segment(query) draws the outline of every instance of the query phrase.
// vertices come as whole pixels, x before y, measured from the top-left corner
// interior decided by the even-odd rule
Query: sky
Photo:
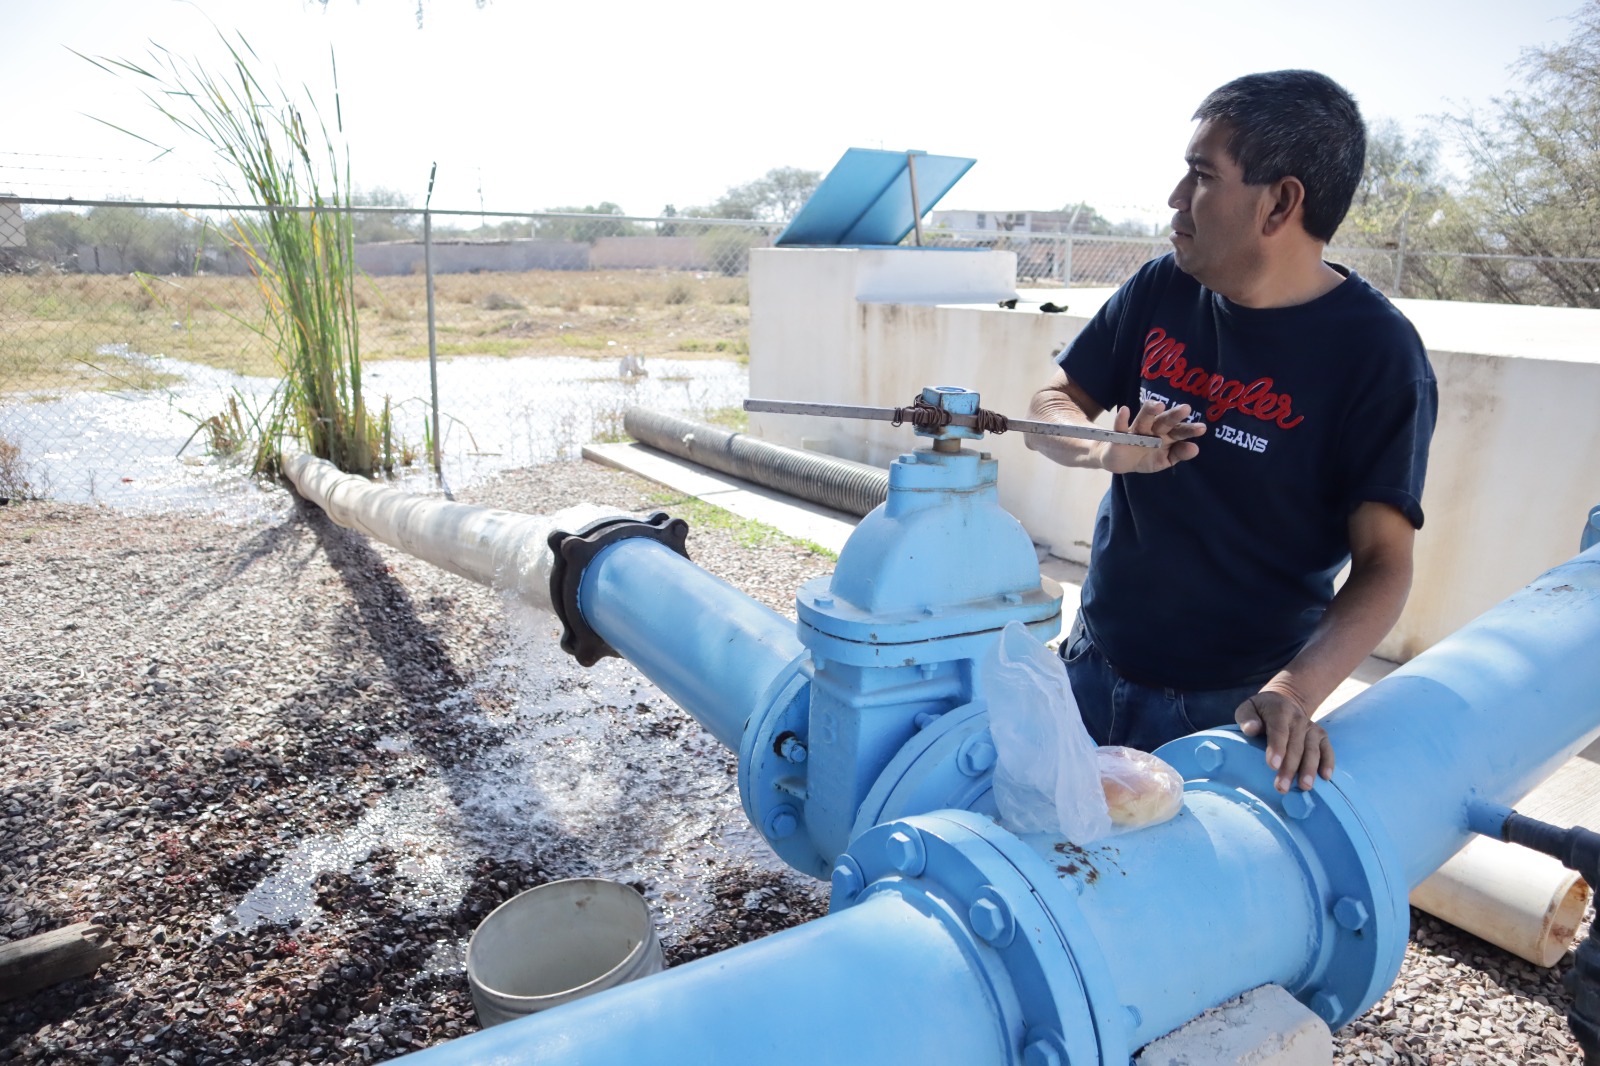
[[[258,77],[312,96],[332,119],[332,58],[354,183],[387,188],[422,204],[430,167],[437,162],[436,209],[530,211],[611,201],[635,216],[713,202],[723,191],[784,165],[826,172],[848,147],[922,150],[978,160],[937,207],[977,210],[1042,210],[1085,201],[1110,219],[1164,220],[1198,102],[1213,88],[1242,73],[1291,67],[1319,69],[1352,90],[1370,122],[1390,118],[1415,134],[1441,113],[1480,109],[1522,83],[1511,69],[1525,49],[1566,40],[1582,0],[1356,0],[1317,5],[1291,0],[820,1],[785,6],[738,0],[572,2],[426,0],[421,29],[411,0],[0,0],[0,189],[20,196],[213,201],[216,162],[141,96],[140,78],[109,75],[72,53],[148,62],[153,45],[220,71],[226,57],[217,34],[242,34],[261,59]],[[156,162],[157,149],[107,124],[133,131],[172,151]]]

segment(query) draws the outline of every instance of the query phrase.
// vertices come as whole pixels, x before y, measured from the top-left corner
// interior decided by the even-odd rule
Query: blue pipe
[[[694,716],[723,744],[737,752],[750,715],[765,709],[773,684],[807,654],[791,622],[658,542],[629,537],[604,548],[585,569],[577,598],[584,619],[606,642]]]
[[[1513,805],[1596,736],[1600,714],[1600,548],[1593,548],[1548,572],[1492,610],[1400,668],[1334,713],[1325,722],[1343,773],[1335,780],[1346,794],[1358,800],[1362,815],[1388,836],[1403,858],[1403,885],[1409,892],[1470,839],[1469,806],[1477,804]]]
[[[1018,839],[982,815],[946,810],[879,825],[856,837],[833,870],[833,913],[817,922],[558,1010],[411,1056],[420,1062],[647,1062],[928,1061],[1122,1064],[1137,1047],[1260,983],[1281,983],[1336,1027],[1368,1008],[1393,981],[1406,945],[1408,889],[1467,839],[1468,823],[1485,824],[1600,727],[1600,548],[1553,570],[1330,717],[1340,769],[1309,793],[1277,794],[1259,744],[1228,729],[1199,734],[1161,749],[1186,777],[1186,806],[1175,820],[1082,848],[1041,834]],[[791,1028],[796,1018],[829,1041],[821,1051]]]
[[[863,906],[568,1004],[403,1057],[408,1066],[504,1063],[669,1063],[812,1066],[819,1062],[896,1063],[959,1063],[965,1066],[1002,1066],[1010,1061],[1002,1018],[1016,1013],[1005,983],[994,984],[969,956],[965,938],[951,933],[951,916],[887,893]]]

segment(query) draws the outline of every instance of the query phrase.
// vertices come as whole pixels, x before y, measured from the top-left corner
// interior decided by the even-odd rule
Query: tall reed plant
[[[266,210],[234,212],[227,221],[227,239],[245,256],[265,305],[263,320],[251,327],[272,343],[285,377],[274,404],[256,424],[255,465],[257,472],[277,467],[279,439],[286,434],[345,471],[371,476],[387,443],[380,441],[385,427],[368,414],[362,391],[349,153],[341,154],[308,88],[303,87],[304,105],[278,86],[269,90],[255,72],[263,62],[243,37],[220,35],[229,60],[220,75],[196,61],[183,59],[157,44],[148,63],[81,56],[105,71],[141,82],[143,95],[161,115],[211,148],[232,180],[218,181],[224,196],[237,205],[260,204]],[[343,138],[335,64],[333,103],[336,133]],[[113,127],[158,147],[155,141],[120,127]]]

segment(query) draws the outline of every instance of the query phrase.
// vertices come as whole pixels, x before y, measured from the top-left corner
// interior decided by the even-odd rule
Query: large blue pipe
[[[577,600],[584,620],[611,646],[703,724],[722,744],[738,752],[747,719],[771,702],[774,682],[792,673],[796,662],[806,655],[793,623],[654,540],[628,537],[604,548],[584,570]]]
[[[615,1063],[668,1062],[932,1061],[1110,1064],[1208,1008],[1262,983],[1281,983],[1337,1027],[1371,1005],[1394,980],[1406,944],[1406,892],[1466,840],[1472,804],[1511,804],[1600,727],[1600,552],[1599,546],[1546,575],[1329,717],[1340,769],[1311,793],[1276,794],[1259,746],[1230,730],[1199,734],[1162,749],[1186,776],[1186,807],[1175,820],[1085,848],[1040,835],[1020,840],[981,815],[947,811],[904,819],[861,834],[834,867],[834,914],[786,933],[542,1015],[411,1056],[417,1062]]]
[[[1503,603],[1405,665],[1330,716],[1327,726],[1346,777],[1340,785],[1400,850],[1407,892],[1427,877],[1468,841],[1467,808],[1473,801],[1513,805],[1594,737],[1600,725],[1600,635],[1595,622],[1600,593],[1600,546],[1552,570]]]
[[[742,1066],[814,1066],[818,1063],[959,1063],[965,1066],[1002,1066],[1010,1061],[1002,1022],[1008,989],[992,987],[939,918],[898,897],[886,895],[868,904],[621,987],[613,994],[599,994],[410,1055],[401,1060],[412,1064],[611,1063],[738,1064]]]

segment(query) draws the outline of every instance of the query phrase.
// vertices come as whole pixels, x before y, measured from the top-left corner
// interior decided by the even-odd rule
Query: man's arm
[[[1181,404],[1168,408],[1156,401],[1145,402],[1136,416],[1125,407],[1115,409],[1114,430],[1162,437],[1163,447],[1154,449],[1071,438],[1030,434],[1025,437],[1027,447],[1064,466],[1106,469],[1113,473],[1146,473],[1164,470],[1199,453],[1193,439],[1207,431],[1204,422],[1189,422],[1190,405]],[[1031,419],[1071,425],[1090,425],[1104,410],[1058,366],[1052,379],[1036,393],[1030,405]]]
[[[1360,504],[1348,519],[1352,556],[1350,573],[1302,650],[1253,697],[1238,708],[1235,719],[1247,736],[1267,735],[1267,763],[1277,772],[1276,789],[1285,793],[1297,782],[1302,790],[1311,788],[1317,775],[1330,780],[1334,767],[1334,754],[1325,729],[1311,720],[1311,714],[1374,649],[1397,621],[1410,590],[1415,529],[1408,518],[1391,505],[1371,501]]]

